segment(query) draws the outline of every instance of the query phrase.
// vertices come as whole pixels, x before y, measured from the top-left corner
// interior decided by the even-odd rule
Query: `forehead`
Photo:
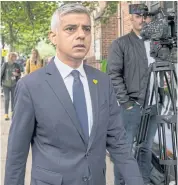
[[[91,21],[89,16],[87,14],[83,13],[69,13],[71,14],[62,15],[60,19],[60,24],[64,26],[71,24],[69,25],[76,25],[74,24],[79,25],[77,24],[86,25],[91,25]]]
[[[135,18],[139,18],[144,16],[140,14],[139,14],[133,14],[132,17]]]

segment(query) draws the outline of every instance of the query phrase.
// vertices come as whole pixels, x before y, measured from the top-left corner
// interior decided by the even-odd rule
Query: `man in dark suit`
[[[5,185],[24,185],[24,179],[26,163],[29,150],[30,142],[32,147],[32,168],[31,185],[105,185],[105,172],[106,168],[105,163],[106,149],[109,151],[111,156],[117,165],[127,184],[128,185],[143,185],[143,181],[136,162],[130,154],[125,132],[122,122],[120,119],[116,97],[111,83],[107,75],[91,67],[84,65],[82,61],[89,49],[91,41],[91,22],[89,14],[86,8],[79,4],[67,4],[56,10],[52,17],[50,38],[52,42],[56,47],[56,55],[48,65],[21,79],[17,86],[15,100],[15,106],[13,118],[9,136],[5,177]]]

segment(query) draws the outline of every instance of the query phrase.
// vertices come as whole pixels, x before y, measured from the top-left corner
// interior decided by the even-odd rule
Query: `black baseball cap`
[[[129,14],[136,14],[143,15],[148,13],[148,7],[144,4],[130,4],[129,7]]]

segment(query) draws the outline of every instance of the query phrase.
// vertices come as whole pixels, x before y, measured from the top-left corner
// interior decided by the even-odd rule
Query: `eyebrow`
[[[69,24],[64,27],[71,27],[69,26],[73,27],[77,27],[79,25],[73,24]],[[91,25],[82,25],[82,27],[90,27],[91,29]]]

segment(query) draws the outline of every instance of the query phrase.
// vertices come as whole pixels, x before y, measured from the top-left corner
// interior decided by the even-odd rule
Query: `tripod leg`
[[[166,72],[164,72],[164,74],[166,81],[168,89],[169,94],[171,99],[171,101],[173,108],[173,115],[177,114],[176,113],[176,105],[175,96],[174,81],[174,77],[175,79],[176,84],[177,82],[176,74],[174,73],[174,69],[173,71],[170,71],[170,82],[169,84],[168,78]],[[177,134],[176,130],[177,131],[176,127],[177,127],[176,123],[171,123],[171,130],[172,146],[173,156],[173,160],[177,160],[176,153],[177,155],[176,151],[177,145]],[[174,174],[176,183],[177,185],[177,169],[176,165],[173,166],[174,172]]]
[[[174,114],[176,114],[175,102],[173,97],[172,88],[170,86],[166,72],[164,72],[164,77],[165,75],[166,82],[168,89],[168,90],[171,100],[173,107]],[[173,82],[170,83],[172,84]],[[172,86],[172,85],[171,85],[171,86]]]
[[[152,70],[152,65],[150,65],[149,70],[148,82],[147,84],[145,97],[142,109],[142,115],[140,124],[139,129],[139,131],[136,138],[136,143],[135,154],[135,158],[138,159],[138,157],[140,149],[139,145],[141,144],[144,138],[143,134],[141,133],[145,133],[145,126],[148,124],[147,121],[146,109],[147,103],[149,99],[149,91],[150,81]]]
[[[174,114],[176,114],[176,105],[174,97],[175,97],[175,93],[174,84],[173,71],[171,71],[170,77],[170,81],[172,92],[172,96],[174,100],[173,107]]]
[[[173,124],[171,124],[171,128],[172,142],[173,156],[173,160],[177,160],[176,153],[176,140],[175,142],[176,138],[175,136],[176,134],[175,129],[175,125]],[[175,179],[177,183],[177,168],[175,164],[174,167],[174,169]]]
[[[157,114],[160,115],[159,107],[158,98],[158,85],[157,72],[154,72],[154,82],[155,96],[156,106],[157,110]]]
[[[175,81],[176,85],[177,83],[177,76],[174,64],[172,64],[173,66],[173,70]]]
[[[160,124],[158,124],[158,134],[159,148],[159,155],[160,153],[159,158],[162,159],[163,159],[162,144],[162,138],[161,131]]]
[[[166,141],[165,126],[165,124],[161,124],[163,140],[163,150],[164,160],[167,160],[168,159],[167,154],[166,148],[167,150]],[[163,166],[165,167],[165,180],[166,184],[169,184],[169,173],[168,169],[169,171],[169,166],[165,166],[167,165]]]
[[[159,148],[160,159],[163,159],[164,155],[163,157],[163,142],[161,129],[161,125],[157,123],[158,125],[157,124],[158,128],[158,134]],[[156,105],[158,104],[158,92],[155,90],[159,88],[156,87],[158,87],[157,76],[156,72],[152,73],[154,74],[154,87],[155,95]],[[157,109],[157,114],[158,112],[158,107],[156,106]]]

